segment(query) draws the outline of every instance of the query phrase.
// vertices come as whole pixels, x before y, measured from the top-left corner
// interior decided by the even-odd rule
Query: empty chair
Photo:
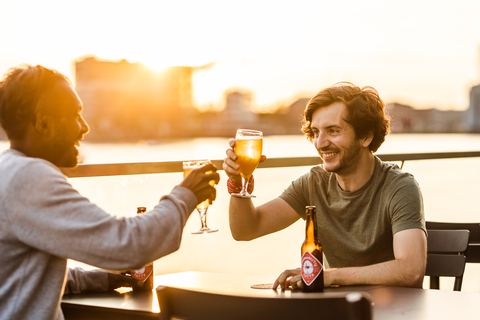
[[[467,223],[445,222],[440,222],[426,221],[426,228],[429,229],[457,230],[460,229],[465,230],[465,229],[470,231],[469,244],[465,253],[467,263],[480,263],[480,223]]]
[[[466,260],[464,253],[468,246],[469,230],[443,230],[427,229],[428,234],[427,245],[427,265],[425,274],[430,277],[430,289],[439,289],[439,277],[455,277],[454,290],[461,291],[462,283]]]
[[[156,288],[162,320],[169,320],[173,317],[177,319],[218,320],[231,320],[242,319],[257,320],[274,319],[278,320],[285,319],[311,319],[315,318],[322,319],[349,320],[372,320],[372,305],[371,298],[365,293],[347,293],[330,295],[326,294],[305,294],[298,296],[293,295],[286,297],[280,294],[276,297],[265,297],[211,293],[164,286],[160,286]]]

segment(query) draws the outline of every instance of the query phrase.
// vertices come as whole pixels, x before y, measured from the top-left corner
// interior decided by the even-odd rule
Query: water
[[[155,273],[160,274],[192,270],[266,276],[264,281],[273,281],[275,276],[285,269],[298,267],[300,246],[304,236],[304,222],[300,220],[285,230],[248,242],[238,242],[231,238],[228,222],[228,194],[226,190],[226,175],[220,170],[221,181],[217,189],[217,199],[208,211],[208,225],[221,231],[206,235],[193,235],[189,232],[200,227],[199,215],[194,212],[187,222],[180,250],[155,262]],[[404,170],[412,173],[422,188],[427,220],[460,222],[465,221],[480,221],[478,189],[480,174],[480,157],[471,159],[411,161],[405,163]],[[84,195],[109,212],[118,216],[135,216],[137,206],[153,207],[161,195],[168,193],[183,178],[181,173],[146,175],[70,179],[73,185]],[[199,138],[193,139],[161,142],[154,144],[145,142],[133,144],[103,144],[83,143],[81,151],[85,163],[107,163],[199,159],[223,159],[228,145],[228,138]],[[480,151],[480,135],[456,134],[391,134],[377,153],[441,152],[446,151]],[[310,167],[294,167],[290,168],[259,169],[255,171],[256,184],[254,193],[258,196],[253,201],[256,206],[277,197],[290,182],[300,175],[308,171]],[[264,153],[269,157],[317,156],[313,147],[303,136],[272,136],[264,138]],[[462,291],[480,292],[480,264],[467,264]],[[442,289],[451,290],[454,281],[442,281]],[[8,147],[6,141],[0,141],[0,151]],[[79,264],[71,261],[70,266]]]

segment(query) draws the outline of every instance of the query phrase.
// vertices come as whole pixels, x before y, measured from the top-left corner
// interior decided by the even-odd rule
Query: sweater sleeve
[[[154,261],[178,249],[180,244],[183,228],[197,201],[195,195],[188,189],[176,186],[171,193],[161,198],[156,207],[148,213],[129,218],[118,218],[109,214],[78,193],[68,182],[61,172],[55,167],[45,162],[35,161],[18,171],[9,191],[10,195],[19,199],[9,213],[11,228],[18,239],[33,247],[60,257],[74,259],[101,268],[115,270],[138,268],[149,262]]]
[[[81,268],[75,267],[77,268],[68,268],[67,273],[67,277],[64,294],[77,294],[89,292],[108,292],[108,273],[105,271],[97,269],[89,270],[85,270]]]

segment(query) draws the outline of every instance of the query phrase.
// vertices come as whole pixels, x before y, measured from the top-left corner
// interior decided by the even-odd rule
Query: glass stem
[[[241,176],[242,182],[242,189],[241,193],[242,195],[246,195],[247,194],[247,190],[248,180],[243,175]]]
[[[199,213],[200,218],[201,222],[201,229],[203,230],[207,229],[207,221],[206,223],[207,215],[207,208],[205,209],[197,209],[197,210]]]

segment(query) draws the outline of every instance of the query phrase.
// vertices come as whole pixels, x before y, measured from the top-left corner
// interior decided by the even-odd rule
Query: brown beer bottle
[[[306,206],[306,238],[302,245],[301,250],[302,257],[301,260],[301,271],[303,287],[302,292],[323,292],[324,286],[323,248],[318,240],[317,235],[316,210],[315,206]]]
[[[138,280],[143,280],[144,284],[140,287],[133,286],[133,291],[150,291],[152,290],[154,285],[153,283],[154,277],[153,266],[153,262],[152,262],[143,267],[143,268],[135,270],[131,270],[131,273],[132,277]],[[142,214],[146,212],[146,207],[138,207],[137,210],[137,214]]]

